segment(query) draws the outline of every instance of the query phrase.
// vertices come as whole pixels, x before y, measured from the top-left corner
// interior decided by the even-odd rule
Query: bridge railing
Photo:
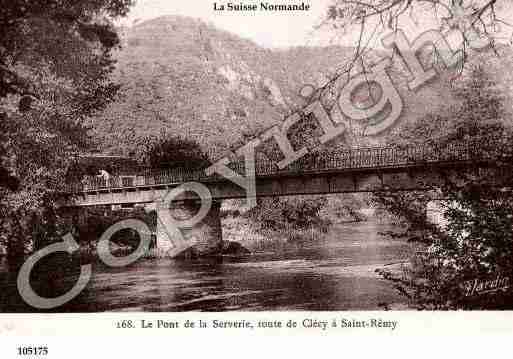
[[[384,168],[397,166],[418,165],[433,163],[468,161],[479,156],[476,149],[464,143],[454,143],[442,147],[434,145],[413,145],[401,147],[365,148],[343,150],[326,153],[314,154],[301,158],[285,168],[280,169],[275,161],[267,160],[256,160],[255,165],[256,176],[260,177],[278,175],[319,172],[337,170],[349,170],[369,168]],[[121,188],[164,184],[181,183],[191,181],[202,181],[220,179],[224,178],[216,174],[207,177],[203,169],[192,170],[181,168],[175,168],[166,170],[146,170],[130,176],[113,176],[108,179],[97,177],[87,177],[83,179],[82,183],[73,187],[74,192],[111,188]],[[228,165],[237,174],[245,175],[245,165],[242,160]]]

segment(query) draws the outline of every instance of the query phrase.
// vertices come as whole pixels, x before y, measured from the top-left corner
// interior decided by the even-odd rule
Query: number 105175
[[[20,356],[44,356],[48,355],[48,347],[44,346],[21,346],[17,348],[17,354]]]

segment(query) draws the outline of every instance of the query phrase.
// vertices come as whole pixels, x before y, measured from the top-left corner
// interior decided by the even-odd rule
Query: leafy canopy
[[[410,268],[403,276],[384,271],[383,275],[394,282],[397,289],[411,299],[413,306],[423,309],[488,308],[507,308],[511,298],[511,291],[501,295],[489,294],[477,298],[468,298],[466,285],[471,281],[494,279],[498,276],[511,278],[513,274],[513,193],[507,185],[513,181],[513,151],[511,147],[513,136],[511,125],[504,117],[502,96],[482,66],[469,69],[469,75],[454,88],[454,94],[462,100],[459,106],[455,106],[445,113],[435,113],[401,128],[400,137],[392,136],[395,141],[410,143],[430,143],[440,147],[459,143],[470,144],[476,160],[484,157],[488,159],[488,167],[469,171],[446,172],[442,174],[442,185],[433,188],[431,192],[415,193],[397,193],[384,191],[375,196],[375,202],[403,220],[407,227],[405,232],[392,234],[422,244],[412,259]],[[427,203],[441,198],[443,217],[447,223],[443,226],[430,222],[425,213]]]
[[[115,98],[118,86],[110,81],[109,76],[115,64],[110,52],[120,43],[112,20],[127,13],[131,1],[125,0],[1,0],[0,5],[0,119],[2,123],[2,132],[0,136],[0,225],[0,242],[6,243],[10,259],[22,259],[24,248],[32,246],[36,237],[43,237],[50,240],[56,236],[59,218],[55,210],[60,194],[71,179],[67,178],[68,168],[73,159],[72,153],[88,151],[95,145],[88,135],[87,119]]]

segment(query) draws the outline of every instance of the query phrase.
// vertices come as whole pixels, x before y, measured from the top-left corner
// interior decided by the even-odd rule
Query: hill
[[[122,29],[123,47],[116,55],[118,62],[114,77],[121,85],[120,98],[92,120],[93,134],[100,141],[102,151],[128,155],[141,137],[158,133],[163,130],[194,139],[214,157],[228,149],[233,148],[246,138],[282,120],[286,115],[305,102],[298,94],[304,84],[321,86],[353,57],[353,49],[345,47],[302,47],[279,50],[272,50],[260,47],[254,43],[195,19],[177,16],[167,16],[144,22],[130,28]],[[450,74],[443,74],[416,92],[407,90],[407,74],[397,58],[390,74],[402,97],[404,108],[400,122],[408,121],[454,103],[450,91]],[[490,52],[477,55],[473,62],[485,60],[509,95],[513,81],[512,75],[507,69],[511,68],[511,48],[500,49],[503,53],[499,59]],[[354,135],[348,141],[364,145],[380,143],[381,138],[358,138]],[[369,54],[370,60],[379,58],[381,54],[375,51]]]

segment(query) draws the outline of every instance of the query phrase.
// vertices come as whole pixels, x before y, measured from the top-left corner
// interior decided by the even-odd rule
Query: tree
[[[144,163],[144,165],[152,169],[171,169],[175,168],[190,169],[203,169],[209,166],[210,162],[207,154],[203,151],[198,143],[193,140],[188,139],[161,132],[160,136],[149,136],[140,140],[141,144],[139,150],[141,153],[141,158]]]
[[[459,34],[459,44],[451,44],[453,50],[463,55],[457,70],[461,71],[467,62],[469,53],[474,50],[490,46],[498,54],[496,47],[497,42],[512,43],[513,35],[513,25],[508,21],[513,11],[513,7],[510,1],[504,0],[364,0],[360,1],[346,0],[333,0],[328,8],[322,23],[319,27],[328,27],[334,32],[334,36],[344,37],[350,34],[355,39],[353,59],[335,74],[324,88],[329,91],[338,88],[337,80],[345,78],[354,73],[355,67],[360,71],[366,71],[368,65],[375,62],[373,47],[381,45],[382,36],[394,31],[410,29],[422,29],[421,23],[430,25],[424,30],[437,30],[443,34]],[[434,55],[425,57],[437,58],[433,49],[424,49],[423,55]],[[369,94],[372,86],[368,86]]]
[[[89,150],[95,143],[88,135],[87,119],[115,97],[118,86],[110,81],[109,74],[113,69],[114,61],[111,56],[111,50],[117,46],[119,41],[111,19],[125,15],[130,4],[129,0],[78,0],[62,1],[52,0],[34,1],[14,0],[1,2],[0,15],[0,113],[3,131],[0,137],[0,172],[5,174],[0,181],[0,243],[7,245],[9,263],[15,268],[22,262],[25,252],[31,248],[36,238],[43,238],[47,242],[58,239],[60,219],[56,209],[56,203],[73,179],[67,176],[73,153]]]
[[[467,285],[469,281],[490,279],[497,276],[509,278],[513,275],[513,194],[505,184],[512,182],[513,153],[511,146],[513,133],[504,118],[502,97],[483,68],[478,66],[468,70],[469,74],[454,90],[455,96],[463,101],[446,113],[432,114],[399,130],[403,141],[428,143],[443,148],[450,144],[463,144],[470,147],[474,159],[487,158],[488,169],[445,174],[441,185],[433,188],[433,192],[400,194],[384,191],[375,196],[376,202],[404,220],[407,227],[406,232],[392,235],[406,237],[411,241],[421,244],[421,250],[412,258],[410,270],[405,277],[382,271],[385,278],[390,279],[401,292],[410,298],[415,306],[422,309],[491,308],[504,308],[505,298],[511,298],[511,291],[503,295],[486,295],[477,299],[469,298]],[[430,222],[425,215],[425,203],[436,198],[444,198],[443,215],[447,222],[445,228]]]
[[[421,18],[428,19],[442,30],[455,29],[461,32],[462,47],[464,51],[473,47],[471,43],[481,36],[488,36],[497,32],[499,23],[504,27],[503,32],[511,35],[512,26],[507,21],[508,13],[511,9],[509,2],[505,0],[364,0],[360,1],[346,0],[335,1],[328,7],[324,24],[328,24],[344,34],[357,29],[359,33],[357,50],[360,55],[365,52],[368,41],[372,41],[374,36],[379,35],[388,30],[396,30],[406,25],[417,24]]]
[[[110,19],[126,15],[132,0],[105,0],[101,1],[81,0],[49,0],[35,1],[14,0],[1,2],[0,21],[0,97],[4,98],[8,95],[29,95],[41,99],[42,95],[30,75],[38,74],[46,68],[49,73],[72,80],[79,84],[82,94],[75,99],[81,102],[80,110],[95,109],[98,101],[107,101],[110,96],[99,96],[109,94],[112,89],[112,84],[105,80],[111,68],[110,50],[118,44],[119,40]],[[99,84],[94,83],[101,80],[106,81]]]
[[[258,229],[264,233],[269,233],[269,230],[279,233],[284,233],[290,239],[298,239],[297,234],[295,230],[299,231],[311,228],[319,229],[324,232],[331,223],[327,220],[321,217],[321,209],[326,205],[327,201],[326,196],[307,196],[295,196],[287,198],[258,198],[258,205],[254,207],[243,215],[250,219],[256,224]]]

